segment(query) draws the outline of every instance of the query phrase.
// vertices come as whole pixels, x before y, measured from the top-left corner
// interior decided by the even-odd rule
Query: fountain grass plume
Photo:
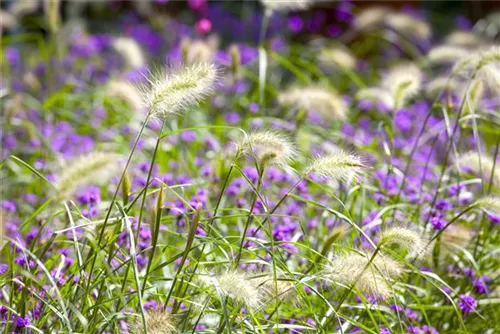
[[[470,52],[465,48],[460,46],[452,45],[445,44],[445,45],[436,46],[429,51],[426,56],[426,60],[431,64],[454,63],[458,60],[463,58],[467,56]]]
[[[351,252],[349,253],[343,253],[335,256],[331,263],[325,267],[325,277],[330,280],[348,286],[355,286],[360,292],[378,296],[384,298],[388,297],[392,291],[387,282],[388,277],[384,277],[380,272],[379,273],[373,264],[369,264],[369,257],[357,253]]]
[[[188,66],[157,70],[151,73],[148,79],[148,84],[139,87],[144,102],[148,108],[150,115],[155,118],[164,119],[174,115],[178,115],[184,112],[190,107],[196,105],[209,95],[213,93],[218,83],[219,75],[219,70],[214,64],[206,63],[197,63]]]
[[[433,79],[426,83],[424,88],[426,96],[434,98],[444,91],[448,90],[453,93],[457,91],[459,87],[459,82],[447,76],[441,76]]]
[[[140,46],[134,39],[126,37],[118,37],[113,40],[112,43],[113,48],[123,57],[129,67],[133,69],[137,69],[143,67],[146,63],[144,55]]]
[[[393,226],[395,227],[390,227],[384,230],[380,233],[380,238],[378,243],[378,247],[390,246],[391,245],[396,245],[408,252],[408,257],[413,257],[417,256],[422,257],[428,252],[428,238],[422,234],[408,228],[397,226]]]
[[[76,159],[68,164],[69,165],[61,170],[60,175],[55,185],[56,193],[55,197],[59,200],[68,200],[80,187],[90,183],[101,183],[105,180],[108,180],[119,168],[119,162],[120,156],[116,154],[105,152],[92,152]]]
[[[267,10],[274,11],[294,11],[305,10],[311,7],[318,0],[260,0],[262,4]]]
[[[312,86],[300,87],[294,87],[279,93],[278,101],[281,105],[298,109],[303,109],[308,112],[315,112],[319,114],[324,118],[330,120],[343,120],[347,118],[348,107],[346,102],[335,92],[327,88],[316,85],[310,85]]]
[[[407,36],[416,38],[422,40],[426,40],[430,38],[432,34],[432,29],[428,23],[414,16],[404,13],[394,13],[385,17],[385,24],[398,33]]]
[[[266,275],[261,277],[257,277],[253,279],[257,282],[257,286],[260,290],[264,292],[268,299],[275,299],[285,301],[292,301],[292,302],[296,300],[296,289],[292,281],[279,278],[274,279],[272,275]]]
[[[175,322],[172,316],[169,311],[165,310],[157,309],[149,309],[146,314],[146,328],[148,334],[172,334],[176,332]],[[142,322],[140,321],[134,325],[133,333],[145,333]]]
[[[423,77],[422,73],[418,66],[412,63],[398,65],[390,69],[385,75],[381,85],[382,87],[390,92],[394,100],[394,108],[397,109],[401,108],[406,102],[408,100],[418,94],[421,88]]]
[[[29,1],[15,1],[8,7],[8,11],[13,15],[19,18],[21,18],[24,16],[30,15],[34,13],[39,9],[40,5],[40,1],[38,0],[33,0]]]
[[[355,57],[346,47],[335,46],[330,48],[326,47],[321,49],[318,58],[318,60],[321,66],[328,68],[333,66],[337,66],[346,69],[352,70],[356,69],[357,61]]]
[[[464,226],[460,225],[450,225],[441,235],[440,241],[441,243],[441,252],[445,251],[444,254],[454,254],[457,249],[465,249],[469,245],[475,234],[472,230]]]
[[[454,75],[472,72],[473,75],[475,75],[483,69],[488,72],[488,66],[494,63],[500,62],[500,46],[491,46],[487,48],[482,48],[477,51],[466,57],[461,59],[454,64],[452,71],[452,75]]]
[[[480,208],[491,214],[500,215],[500,198],[495,196],[486,196],[476,201],[472,206]]]
[[[386,7],[372,7],[363,10],[355,16],[353,24],[354,28],[361,31],[364,31],[384,24],[388,15],[392,13],[392,10]]]
[[[254,132],[247,136],[236,142],[237,155],[251,155],[256,157],[259,166],[268,165],[277,165],[282,166],[287,165],[295,159],[297,152],[295,145],[288,136],[275,130],[263,130],[265,131]]]
[[[306,176],[312,173],[324,177],[328,178],[334,181],[348,181],[361,173],[366,167],[359,156],[349,153],[340,149],[328,155],[318,157],[305,169],[304,173]]]
[[[500,187],[500,163],[495,163],[492,157],[486,154],[482,154],[479,161],[478,153],[474,151],[470,151],[458,157],[458,165],[461,171],[469,171],[478,176],[484,177],[483,182],[490,182],[490,177],[493,176],[491,180],[492,184],[497,187]]]
[[[254,310],[258,309],[265,303],[265,294],[263,289],[259,289],[259,284],[258,280],[252,279],[245,273],[241,271],[232,269],[228,269],[220,274],[202,276],[200,279],[202,285],[213,288],[221,295],[232,299]]]
[[[11,29],[15,27],[18,23],[17,17],[7,11],[1,10],[0,8],[0,35],[1,37],[3,33],[3,29]]]
[[[359,90],[356,94],[356,98],[359,100],[365,100],[381,102],[382,103],[389,108],[393,110],[395,103],[394,99],[392,95],[388,90],[378,87],[370,87],[368,88],[364,88]]]
[[[401,263],[390,256],[380,253],[378,253],[374,258],[372,263],[383,276],[386,277],[397,278],[401,276],[403,272],[403,267]]]
[[[447,44],[464,47],[478,47],[483,46],[485,42],[481,36],[472,31],[457,30],[451,33],[446,37],[445,42]]]
[[[212,62],[214,58],[219,45],[219,40],[214,36],[212,36],[206,40],[201,40],[199,39],[193,40],[187,37],[181,40],[181,48],[183,56],[183,60],[186,64],[207,63]]]
[[[115,80],[117,79],[108,81],[106,92],[108,96],[114,97],[122,100],[126,102],[129,108],[134,112],[140,112],[144,107],[141,95],[134,85],[127,81],[123,80]]]

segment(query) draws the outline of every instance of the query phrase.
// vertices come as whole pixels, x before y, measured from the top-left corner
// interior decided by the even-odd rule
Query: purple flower
[[[469,267],[466,267],[462,269],[463,273],[467,276],[471,278],[474,278],[475,274],[475,270],[474,269]]]
[[[296,15],[295,15],[288,18],[288,27],[291,32],[296,33],[300,32],[303,28],[304,24],[303,20],[300,16]]]
[[[473,284],[475,289],[478,293],[485,294],[487,294],[489,290],[489,285],[488,287],[487,283],[489,280],[490,279],[486,276],[481,276],[483,277],[479,277],[473,280]]]
[[[410,130],[412,126],[412,120],[411,116],[409,112],[405,110],[400,110],[395,116],[395,123],[396,125],[401,131],[405,132]]]
[[[421,328],[417,326],[409,326],[407,329],[408,333],[414,334],[418,334],[422,332]]]
[[[239,123],[241,120],[241,116],[236,112],[231,112],[224,115],[224,117],[225,121],[229,124],[233,125]]]
[[[380,334],[391,334],[391,331],[387,328],[380,328]]]
[[[25,318],[21,317],[17,317],[15,321],[15,324],[17,328],[25,328],[29,326],[30,324],[30,318],[29,320],[28,316],[23,317]]]
[[[462,313],[467,314],[473,311],[474,311],[477,306],[477,302],[475,298],[469,295],[466,294],[462,294],[459,296],[458,307],[464,312]]]
[[[0,205],[2,209],[7,210],[5,211],[15,212],[17,208],[15,203],[13,201],[5,200],[3,201],[2,201]]]
[[[440,230],[443,229],[446,224],[446,221],[440,217],[439,216],[435,216],[430,219],[430,222],[436,230]]]
[[[494,225],[500,224],[500,215],[488,214],[487,213],[487,218],[494,224],[496,224]]]
[[[192,142],[196,140],[196,133],[192,131],[185,131],[181,133],[181,139],[184,141],[188,142]]]

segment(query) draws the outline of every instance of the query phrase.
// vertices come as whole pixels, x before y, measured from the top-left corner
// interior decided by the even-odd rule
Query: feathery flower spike
[[[119,166],[119,155],[102,152],[93,152],[78,158],[67,167],[63,169],[56,183],[56,197],[61,200],[66,200],[80,187],[91,182],[97,182],[101,183],[102,181],[110,178],[117,170]]]
[[[155,118],[164,119],[170,116],[180,114],[190,107],[197,104],[214,91],[219,77],[218,70],[215,65],[207,63],[198,63],[180,69],[159,71],[152,74],[148,80],[150,85],[139,87],[150,114]]]
[[[279,132],[272,130],[268,130],[253,133],[236,143],[238,155],[255,155],[260,166],[261,165],[269,164],[270,165],[287,165],[294,159],[297,153],[294,145],[290,139],[285,135]]]

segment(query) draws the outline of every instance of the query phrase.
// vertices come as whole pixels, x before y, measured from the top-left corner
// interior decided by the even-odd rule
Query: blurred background
[[[241,41],[241,37],[246,37],[250,40],[257,38],[259,30],[257,24],[263,11],[263,6],[257,0],[237,1],[173,0],[138,0],[134,1],[112,0],[65,0],[60,1],[48,0],[1,0],[2,13],[0,22],[6,34],[21,31],[46,30],[40,15],[51,4],[57,4],[60,10],[62,23],[77,19],[86,19],[89,32],[103,31],[111,27],[110,23],[120,21],[131,24],[144,19],[156,22],[158,27],[165,18],[175,18],[188,25],[195,26],[198,33],[202,35],[215,32],[225,38],[233,37]],[[500,29],[500,1],[486,1],[475,0],[461,1],[372,1],[344,0],[338,1],[320,0],[309,10],[300,14],[301,20],[295,19],[293,11],[287,15],[288,22],[282,17],[271,22],[271,29],[286,25],[298,35],[311,33],[338,36],[352,20],[353,14],[366,7],[383,6],[424,15],[429,22],[443,27],[443,31],[436,31],[443,34],[457,25],[464,28],[475,25],[491,36],[498,36]],[[9,19],[5,13],[12,13],[21,20],[14,26],[10,25]]]

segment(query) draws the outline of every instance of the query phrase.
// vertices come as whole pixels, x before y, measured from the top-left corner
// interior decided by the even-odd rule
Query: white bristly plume
[[[338,67],[350,70],[354,70],[356,67],[357,61],[353,54],[345,47],[336,46],[329,48],[322,48],[318,57],[318,61],[320,62],[320,65],[327,68],[332,67]]]
[[[459,83],[454,79],[447,76],[442,76],[434,79],[430,81],[425,84],[425,92],[427,96],[434,98],[439,94],[447,90],[451,92],[456,92],[459,87]]]
[[[394,99],[392,95],[388,90],[378,87],[372,87],[368,88],[363,88],[356,93],[356,98],[359,100],[365,100],[381,102],[390,109],[394,109],[395,103]]]
[[[387,298],[391,294],[391,289],[387,281],[391,277],[387,276],[384,276],[384,269],[386,274],[388,273],[386,267],[380,271],[377,269],[375,264],[368,265],[370,255],[365,256],[352,252],[338,255],[332,260],[331,264],[326,266],[325,271],[325,277],[331,281],[339,283],[344,285],[348,288],[353,285],[361,292],[367,294],[376,295],[383,298]]]
[[[379,241],[378,245],[380,247],[384,246],[397,245],[401,248],[407,250],[409,258],[416,256],[420,256],[425,255],[428,247],[428,239],[420,233],[404,227],[397,227],[391,227],[381,232]]]
[[[118,98],[126,102],[131,110],[135,112],[140,112],[145,107],[140,94],[134,85],[124,80],[111,80],[107,86],[107,95],[113,97]]]
[[[380,26],[384,24],[388,15],[392,13],[391,9],[384,7],[374,7],[363,10],[359,14],[355,16],[354,20],[353,25],[356,29],[362,31],[374,28],[375,27]]]
[[[358,156],[346,152],[339,149],[329,155],[317,157],[305,170],[304,174],[308,175],[312,173],[331,179],[333,181],[347,181],[352,179],[363,171],[366,167]]]
[[[143,99],[147,106],[150,114],[155,118],[164,119],[170,116],[180,114],[184,112],[190,107],[196,105],[213,92],[217,84],[219,73],[215,65],[207,63],[197,63],[183,68],[168,70],[163,70],[152,74],[148,80],[150,84],[139,88],[142,93]]]
[[[251,278],[244,273],[236,270],[228,270],[220,274],[213,276],[207,276],[201,277],[201,283],[206,286],[214,288],[221,295],[232,299],[254,310],[259,309],[264,303],[266,298],[263,290],[258,288],[259,282],[256,280]]]
[[[488,196],[477,200],[474,204],[474,206],[476,206],[488,212],[496,215],[500,215],[500,198],[499,198],[495,196]]]
[[[137,69],[143,67],[145,64],[145,59],[141,48],[137,42],[134,39],[125,37],[118,37],[113,40],[112,44],[114,48],[125,60],[130,68]]]
[[[447,44],[464,47],[469,48],[474,47],[478,47],[482,46],[485,42],[481,37],[472,31],[466,31],[458,30],[460,31],[455,31],[448,35],[445,41]]]
[[[432,64],[455,63],[456,61],[465,57],[469,54],[469,50],[463,47],[452,45],[448,45],[444,45],[436,46],[429,51],[426,57],[427,61]]]
[[[152,334],[172,334],[176,332],[175,323],[173,318],[169,311],[166,310],[164,311],[160,309],[149,309],[146,314],[146,319],[147,333]],[[134,333],[141,333],[145,332],[144,330],[142,321],[136,321]]]
[[[405,13],[394,13],[387,16],[385,22],[389,27],[393,29],[397,32],[403,35],[420,39],[425,40],[430,38],[432,33],[431,28],[428,23],[420,19]]]
[[[394,107],[397,109],[403,106],[407,100],[415,96],[420,91],[423,77],[421,70],[414,64],[408,63],[409,64],[398,65],[389,70],[389,71],[384,77],[381,86],[390,92],[395,102]]]
[[[255,156],[259,165],[279,165],[283,166],[288,164],[295,159],[297,152],[294,144],[288,136],[275,130],[266,130],[252,133],[248,136],[241,139],[240,141],[236,142],[237,154],[240,155],[244,155]]]
[[[299,109],[303,109],[308,112],[316,112],[326,119],[333,120],[342,120],[347,117],[348,107],[345,101],[333,91],[323,87],[314,85],[315,86],[297,87],[292,88],[280,93],[278,99],[280,105],[291,107]]]
[[[263,5],[267,10],[278,11],[294,11],[305,10],[312,6],[316,0],[260,0]]]
[[[16,17],[9,12],[0,9],[0,36],[2,36],[4,28],[5,29],[11,29],[15,27],[18,23],[18,21]]]
[[[78,158],[70,163],[66,168],[62,169],[55,185],[56,187],[56,198],[62,200],[67,200],[80,187],[90,183],[97,183],[101,184],[115,174],[119,167],[119,156],[115,154],[102,152],[93,152]]]

